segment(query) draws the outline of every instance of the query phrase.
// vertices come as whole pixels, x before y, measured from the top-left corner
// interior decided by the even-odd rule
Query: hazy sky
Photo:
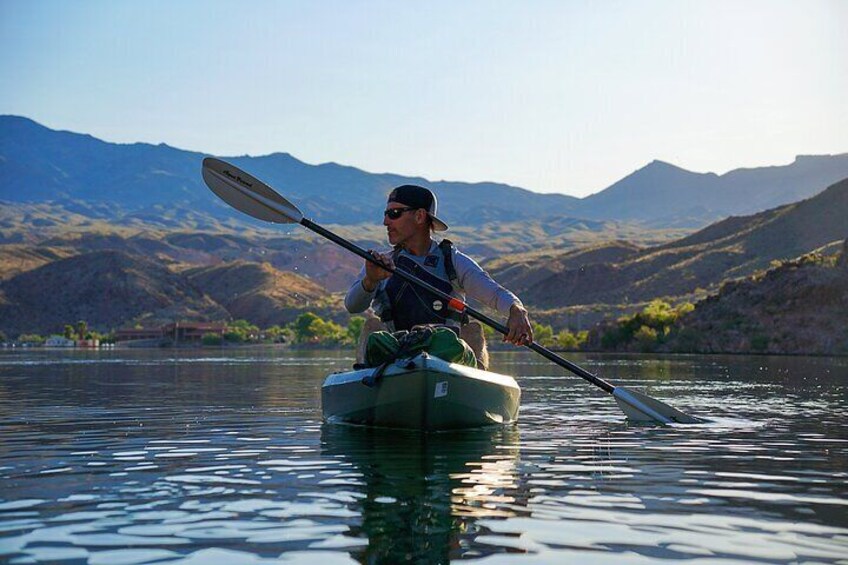
[[[448,1],[444,2],[352,1],[76,1],[0,0],[0,113],[27,116],[51,128],[85,132],[109,141],[160,143],[219,155],[264,154],[283,150],[309,163],[333,161],[373,171],[425,176],[431,180],[500,181],[534,190],[583,196],[601,189],[657,158],[700,172],[791,162],[796,154],[848,153],[848,1],[714,1]]]

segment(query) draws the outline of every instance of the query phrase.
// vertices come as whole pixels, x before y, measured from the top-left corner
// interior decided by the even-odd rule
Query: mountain
[[[246,319],[263,327],[287,324],[308,309],[324,317],[338,318],[341,311],[337,298],[330,297],[326,290],[306,277],[273,268],[270,264],[239,260],[219,263],[213,266],[186,268],[181,264],[133,251],[131,243],[124,246],[127,251],[95,250],[64,257],[70,251],[67,247],[26,249],[14,247],[4,259],[13,263],[18,259],[40,265],[0,280],[0,330],[10,335],[22,333],[61,333],[65,324],[86,320],[93,329],[104,332],[138,323],[148,326],[175,321],[220,321]]]
[[[228,318],[228,312],[206,296],[183,277],[150,260],[116,251],[101,251],[57,260],[18,275],[0,284],[0,313],[1,329],[11,335],[22,333],[61,333],[65,324],[72,324],[84,319],[95,329],[111,329],[130,322],[161,323],[176,320],[224,320]]]
[[[718,293],[698,303],[693,311],[684,316],[666,345],[665,349],[706,352],[747,352],[803,354],[848,354],[848,274],[848,240],[844,241],[841,253],[834,258],[811,254],[792,261],[785,262],[759,276],[725,284]]]
[[[636,221],[653,228],[695,228],[729,215],[749,214],[809,197],[848,175],[848,155],[800,156],[790,165],[735,170],[722,175],[696,173],[656,160],[602,191],[583,199],[554,194],[540,194],[506,184],[437,181],[391,174],[376,174],[334,163],[309,165],[284,152],[255,157],[243,156],[225,158],[277,188],[315,221],[345,225],[381,222],[380,212],[391,187],[407,183],[430,185],[439,196],[440,216],[453,226],[483,227],[498,223],[538,221],[573,223],[588,220]],[[215,230],[223,226],[261,225],[229,208],[203,185],[199,171],[204,154],[164,145],[108,143],[88,135],[48,129],[24,117],[0,115],[0,200],[10,203],[49,204],[54,210],[122,224]]]
[[[87,135],[50,130],[26,118],[0,115],[0,174],[4,180],[0,188],[0,201],[33,203],[49,201],[68,210],[96,218],[135,220],[176,227],[187,222],[209,225],[209,219],[250,221],[224,204],[205,187],[199,175],[204,154],[173,148],[165,145],[107,143]],[[442,216],[449,222],[481,225],[487,222],[536,217],[554,212],[565,215],[577,199],[569,196],[537,194],[520,188],[496,183],[431,182],[426,179],[389,174],[375,174],[333,163],[309,166],[284,152],[258,157],[230,157],[226,159],[269,183],[299,205],[307,216],[322,222],[350,224],[372,221],[379,224],[386,196],[393,186],[406,183],[427,184],[439,195]]]
[[[187,279],[219,304],[224,307],[232,318],[249,320],[263,328],[292,321],[306,307],[312,306],[326,298],[327,293],[325,289],[310,280],[292,273],[276,270],[267,263],[254,263],[242,261],[235,262],[209,267],[191,269],[185,272]]]
[[[600,192],[582,199],[578,207],[578,214],[588,218],[605,218],[651,220],[666,218],[670,221],[675,218],[696,222],[704,218],[715,217],[714,211],[699,202],[713,191],[718,177],[713,173],[702,174],[694,173],[661,161],[653,162],[622,179]]]
[[[711,173],[694,173],[661,161],[655,161],[631,174],[602,191],[583,199],[572,213],[581,217],[623,220],[638,220],[665,227],[688,224],[694,226],[731,215],[750,214],[813,196],[831,184],[848,177],[848,153],[830,156],[799,156],[790,165],[734,170],[722,175]]]
[[[594,304],[628,304],[665,296],[684,297],[717,289],[724,280],[746,276],[769,266],[771,262],[790,259],[845,238],[848,233],[848,178],[809,199],[749,216],[729,218],[672,243],[638,250],[617,245],[609,249],[603,247],[588,256],[586,251],[512,256],[485,264],[495,278],[516,292],[528,303],[538,308],[560,308],[566,306]],[[598,262],[594,256],[614,253],[619,254]]]

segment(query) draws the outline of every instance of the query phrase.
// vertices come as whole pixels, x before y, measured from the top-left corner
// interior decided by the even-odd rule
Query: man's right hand
[[[363,289],[367,292],[373,292],[376,288],[379,282],[390,277],[392,273],[387,270],[376,265],[370,261],[366,261],[366,273],[362,283]],[[392,258],[391,253],[381,254],[373,250],[369,250],[369,253],[378,261],[389,268],[394,269],[394,264]]]

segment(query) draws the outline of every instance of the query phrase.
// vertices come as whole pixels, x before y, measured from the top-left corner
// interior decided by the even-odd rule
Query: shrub
[[[549,325],[544,325],[532,322],[534,336],[534,340],[541,345],[548,347],[554,344],[554,336],[552,327]]]
[[[601,338],[601,347],[607,349],[616,349],[622,346],[627,346],[635,340],[640,349],[644,351],[651,351],[658,345],[664,342],[680,317],[694,310],[694,306],[690,303],[683,303],[675,307],[659,298],[652,301],[638,313],[618,319],[615,327],[604,332]]]
[[[203,345],[208,346],[219,346],[223,344],[224,338],[220,335],[216,333],[207,333],[202,336],[201,341]]]
[[[750,342],[750,346],[752,350],[760,352],[767,350],[769,342],[769,340],[767,336],[760,334],[758,334],[751,337]]]
[[[588,331],[582,331],[574,333],[568,330],[561,330],[556,337],[556,343],[560,348],[568,350],[576,350],[581,348],[581,347],[586,341],[588,337]]]
[[[41,345],[45,340],[45,338],[37,334],[22,334],[18,337],[17,341],[21,343],[26,343],[36,345]]]
[[[242,343],[246,340],[245,335],[243,332],[236,330],[227,330],[223,335],[223,340],[233,343]]]
[[[285,328],[278,325],[274,325],[264,331],[265,337],[273,343],[286,343],[290,341],[292,337],[292,332],[289,328]]]
[[[641,351],[646,352],[653,351],[658,343],[659,334],[655,329],[645,325],[643,325],[635,332],[634,337]]]
[[[672,350],[677,353],[698,352],[702,349],[702,337],[699,332],[691,328],[684,327],[677,332],[673,341],[673,346]]]

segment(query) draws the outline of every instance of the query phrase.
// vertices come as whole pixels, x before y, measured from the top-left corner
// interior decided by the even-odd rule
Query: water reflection
[[[361,532],[353,532],[368,539],[368,546],[351,553],[359,561],[365,563],[445,563],[453,559],[484,555],[505,551],[503,546],[475,544],[475,537],[488,531],[477,524],[479,518],[509,518],[526,513],[527,492],[520,487],[517,477],[519,434],[515,427],[510,427],[442,434],[426,434],[325,424],[322,428],[321,445],[322,455],[350,463],[360,475],[360,497],[353,507],[362,515]]]
[[[469,561],[539,563],[642,563],[659,561],[758,563],[838,562],[848,554],[848,359],[696,356],[664,358],[597,356],[576,359],[581,365],[624,384],[647,387],[653,396],[714,420],[707,426],[628,426],[611,398],[532,355],[494,354],[494,370],[518,376],[524,394],[518,427],[444,435],[423,435],[320,425],[320,386],[327,372],[351,365],[347,354],[238,351],[186,353],[144,352],[0,354],[0,562],[137,563],[376,563]]]

